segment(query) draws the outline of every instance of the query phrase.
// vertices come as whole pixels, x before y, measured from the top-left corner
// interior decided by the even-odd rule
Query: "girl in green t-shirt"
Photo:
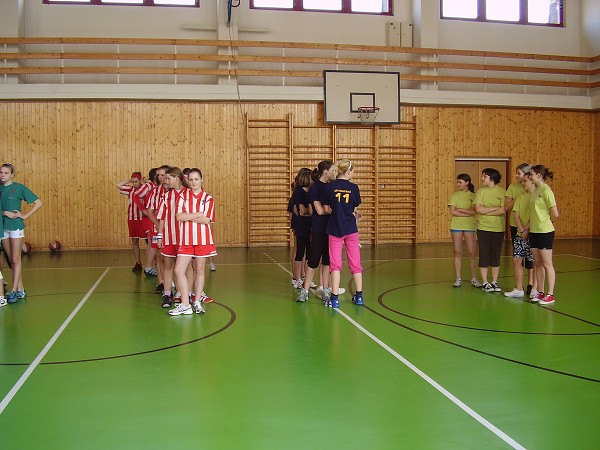
[[[478,220],[477,235],[479,243],[479,265],[483,284],[482,289],[486,292],[502,292],[497,282],[499,274],[500,260],[504,237],[505,209],[504,211],[505,189],[497,184],[501,181],[501,175],[499,171],[493,168],[485,168],[482,172],[482,183],[484,187],[478,190],[475,200],[475,205]],[[491,267],[492,283],[488,283],[488,271]]]
[[[514,257],[518,236],[518,228],[516,222],[514,205],[522,197],[528,195],[524,186],[525,178],[529,177],[530,167],[529,163],[523,163],[517,166],[515,174],[517,181],[510,184],[506,191],[505,198],[505,209],[509,217],[510,230],[513,249],[513,256],[514,274],[516,283],[516,287],[510,291],[504,293],[505,296],[510,297],[523,298],[529,296],[533,287],[533,261],[526,258],[518,257]],[[524,279],[523,266],[528,270],[528,283],[526,289],[524,285]],[[532,183],[530,179],[528,183]]]
[[[37,211],[42,205],[41,201],[28,187],[13,181],[15,174],[15,168],[10,164],[3,164],[0,168],[0,204],[2,208],[4,231],[2,239],[2,244],[7,256],[12,264],[12,287],[7,296],[8,303],[14,303],[18,300],[26,297],[21,275],[22,273],[21,252],[24,236],[25,220]],[[21,212],[22,202],[33,205],[27,212]]]
[[[454,263],[456,278],[453,287],[460,287],[462,283],[461,274],[462,252],[462,246],[463,238],[466,243],[468,255],[470,261],[471,275],[471,284],[475,287],[481,287],[477,277],[477,262],[475,253],[476,241],[476,227],[474,203],[475,196],[474,189],[471,178],[468,174],[462,173],[457,176],[456,184],[457,190],[452,195],[449,201],[448,206],[452,217],[450,227],[454,248]]]
[[[542,305],[554,304],[555,272],[552,257],[553,253],[554,227],[553,223],[559,216],[553,191],[546,183],[546,179],[553,179],[553,173],[542,165],[536,165],[531,168],[532,179],[536,187],[531,200],[531,221],[529,237],[534,260],[537,281],[539,293],[533,300]],[[544,283],[547,279],[547,290],[544,296]]]

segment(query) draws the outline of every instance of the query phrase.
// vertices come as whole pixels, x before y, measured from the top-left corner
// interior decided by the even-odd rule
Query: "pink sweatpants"
[[[340,238],[330,235],[329,240],[330,268],[330,272],[339,271],[341,272],[342,268],[342,248],[344,244],[346,248],[346,253],[351,274],[362,273],[363,269],[361,263],[359,243],[359,233],[354,233]]]

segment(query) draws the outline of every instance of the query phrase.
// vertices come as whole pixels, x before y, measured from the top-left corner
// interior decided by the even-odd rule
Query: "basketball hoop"
[[[363,125],[373,125],[380,109],[379,107],[373,106],[363,106],[357,108],[358,114],[358,118]]]

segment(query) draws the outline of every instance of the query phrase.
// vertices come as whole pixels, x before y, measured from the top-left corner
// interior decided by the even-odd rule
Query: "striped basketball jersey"
[[[178,201],[184,196],[188,188],[184,187],[179,191],[170,188],[163,197],[163,199],[158,208],[156,216],[159,221],[164,221],[163,234],[163,245],[180,245],[179,238],[179,224],[176,218],[176,210]]]
[[[147,206],[148,208],[152,209],[156,212],[158,208],[163,201],[165,195],[168,190],[163,184],[156,186],[150,194],[151,196],[148,201]]]
[[[120,191],[123,195],[127,195],[128,199],[128,220],[143,220],[143,214],[137,203],[134,200],[134,195],[141,199],[143,199],[148,193],[150,188],[147,184],[143,184],[137,188],[133,188],[133,186],[124,186],[120,187]]]
[[[196,194],[190,188],[179,199],[177,206],[177,213],[201,213],[212,222],[214,222],[214,201],[213,197],[203,190]],[[210,225],[197,223],[192,221],[179,221],[179,229],[180,245],[214,245],[214,242]]]

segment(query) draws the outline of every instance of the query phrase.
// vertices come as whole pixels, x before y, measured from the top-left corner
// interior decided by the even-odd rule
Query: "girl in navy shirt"
[[[331,284],[332,293],[329,300],[324,303],[334,308],[339,308],[339,299],[338,299],[342,265],[342,248],[345,244],[349,267],[356,287],[356,291],[352,298],[353,303],[363,306],[362,283],[362,275],[363,269],[361,263],[357,222],[360,218],[360,214],[357,209],[361,202],[360,191],[357,185],[351,182],[355,168],[351,160],[341,160],[336,164],[338,171],[338,176],[336,180],[328,184],[325,197],[323,203],[329,205],[331,212],[326,231],[329,236],[329,245]]]

